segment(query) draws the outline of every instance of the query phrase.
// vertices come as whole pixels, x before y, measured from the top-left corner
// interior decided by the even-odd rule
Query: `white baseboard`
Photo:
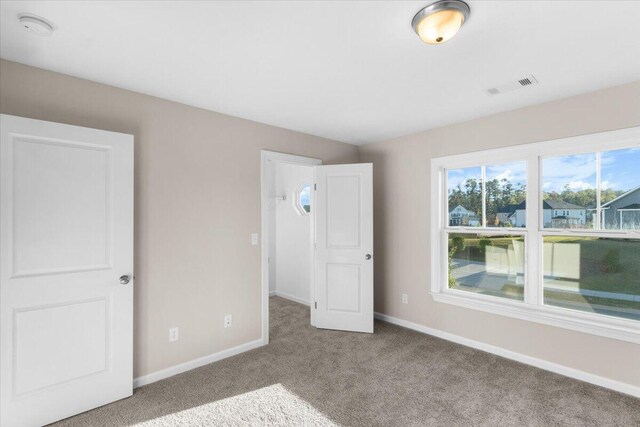
[[[176,365],[168,368],[139,377],[133,379],[133,388],[137,388],[175,375],[203,366],[253,349],[263,345],[263,340],[259,339],[247,343],[212,354]]]
[[[572,378],[640,398],[640,387],[610,379],[555,363],[540,359],[460,336],[428,327],[380,313],[375,312],[375,318],[384,321],[400,326],[466,346],[497,355],[509,359]]]
[[[295,302],[308,306],[310,306],[310,305],[309,301],[300,298],[280,291],[275,290],[275,295]]]
[[[269,297],[271,297],[276,295],[276,291],[269,291]]]

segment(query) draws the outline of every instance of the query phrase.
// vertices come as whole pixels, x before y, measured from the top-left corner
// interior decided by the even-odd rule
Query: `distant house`
[[[635,229],[640,228],[640,186],[602,205],[601,221],[605,229]]]
[[[478,216],[474,212],[467,209],[461,205],[457,205],[456,207],[449,210],[449,225],[454,226],[476,226],[480,225],[480,220]]]
[[[564,228],[577,227],[586,225],[587,209],[584,207],[572,204],[561,200],[548,199],[543,201],[543,221],[544,227],[551,228]],[[526,201],[524,201],[517,205],[509,205],[498,213],[498,218],[501,224],[509,223],[514,227],[526,227]],[[507,218],[504,222],[500,218]]]
[[[560,200],[548,199],[543,202],[543,221],[544,227],[559,228],[568,228],[577,226],[586,225],[587,209],[583,207]]]
[[[497,217],[498,224],[503,225],[509,225],[513,226],[510,218],[517,208],[519,204],[510,204],[501,209],[501,211],[497,213],[496,217]]]

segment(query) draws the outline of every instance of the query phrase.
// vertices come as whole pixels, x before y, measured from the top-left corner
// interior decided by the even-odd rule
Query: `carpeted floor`
[[[376,322],[375,334],[349,333],[314,329],[309,324],[309,308],[274,296],[270,300],[271,343],[264,347],[137,389],[132,397],[62,421],[59,426],[82,426],[131,425],[158,426],[191,425],[197,426],[274,425],[416,426],[421,425],[456,426],[562,426],[640,426],[640,400],[595,386],[382,322]]]

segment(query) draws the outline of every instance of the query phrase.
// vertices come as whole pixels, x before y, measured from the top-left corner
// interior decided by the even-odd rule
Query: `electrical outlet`
[[[225,314],[224,321],[224,326],[225,328],[233,326],[232,325],[232,315],[230,314],[226,315]]]
[[[259,242],[258,233],[251,233],[251,244],[254,245],[258,245]]]
[[[407,304],[408,304],[408,294],[404,293],[402,295],[402,303]]]
[[[179,338],[179,327],[169,328],[169,342],[174,342],[178,340]]]

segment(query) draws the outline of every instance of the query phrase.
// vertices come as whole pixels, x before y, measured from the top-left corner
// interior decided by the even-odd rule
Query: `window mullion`
[[[601,217],[601,152],[597,152],[596,155],[596,218],[594,224],[596,230],[602,230]]]
[[[486,166],[483,165],[481,169],[481,178],[482,182],[481,191],[481,197],[482,205],[481,203],[482,215],[482,227],[485,228],[487,227],[486,216]]]
[[[528,232],[526,240],[525,269],[525,303],[535,305],[543,305],[542,290],[542,278],[541,263],[540,230],[541,226],[540,221],[541,214],[540,179],[540,157],[534,154],[527,157],[527,177],[526,204],[527,208],[526,213],[526,228]]]

